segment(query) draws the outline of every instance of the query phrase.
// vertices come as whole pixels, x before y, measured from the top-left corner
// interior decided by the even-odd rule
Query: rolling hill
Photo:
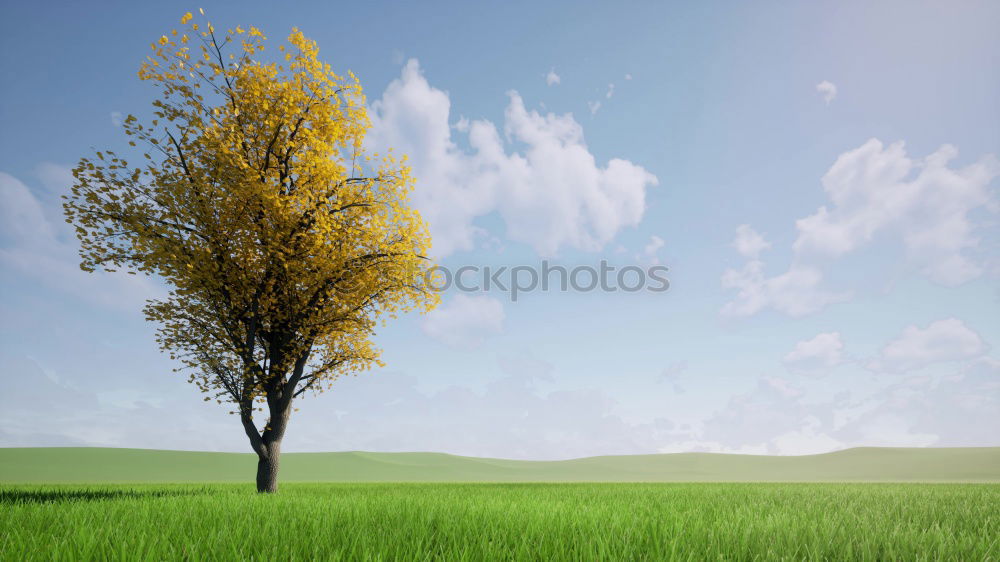
[[[975,448],[858,448],[823,454],[798,456],[773,456],[690,453],[591,457],[557,461],[526,461],[468,457],[437,453],[378,453],[356,452],[316,453],[285,453],[282,457],[281,478],[283,482],[461,482],[586,482],[742,482],[908,482],[1000,482],[1000,447]],[[255,474],[256,457],[251,454],[104,448],[0,448],[0,483],[71,483],[250,482]]]

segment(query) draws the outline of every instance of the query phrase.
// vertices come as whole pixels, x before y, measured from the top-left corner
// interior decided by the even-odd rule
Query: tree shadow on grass
[[[0,489],[0,505],[43,503],[57,503],[87,501],[108,501],[132,499],[150,499],[172,497],[200,495],[207,492],[201,489],[155,490],[120,489],[68,489]]]

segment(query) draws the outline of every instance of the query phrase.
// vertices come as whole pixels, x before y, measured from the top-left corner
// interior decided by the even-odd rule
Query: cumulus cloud
[[[448,94],[431,86],[421,73],[418,61],[410,59],[401,74],[371,106],[372,128],[366,141],[368,148],[381,152],[391,147],[408,155],[418,181],[413,200],[428,221],[434,241],[434,254],[441,257],[474,247],[477,238],[485,234],[473,224],[476,218],[496,212],[505,224],[507,239],[531,245],[542,256],[553,256],[562,246],[596,252],[611,240],[620,229],[638,224],[644,214],[646,189],[657,184],[657,178],[643,168],[626,160],[614,158],[601,167],[585,145],[582,128],[571,115],[542,114],[528,110],[518,92],[509,92],[502,137],[496,125],[487,120],[470,120],[460,128],[450,126],[450,101]],[[467,138],[470,150],[460,148],[456,132]]]
[[[847,447],[878,446],[996,446],[995,428],[1000,424],[1000,361],[984,355],[959,363],[951,373],[941,376],[911,376],[864,391],[842,392],[831,396],[827,391],[813,392],[779,377],[761,376],[753,389],[733,396],[725,406],[710,416],[689,434],[681,450],[694,450],[780,454],[803,454],[824,452]]]
[[[147,299],[163,296],[163,288],[143,276],[99,273],[89,274],[80,270],[76,241],[70,228],[58,218],[62,215],[59,196],[68,190],[71,180],[70,170],[46,163],[39,168],[39,176],[45,189],[36,192],[11,175],[0,172],[0,266],[9,271],[64,293],[71,294],[90,302],[119,309],[136,309]]]
[[[771,247],[771,243],[765,240],[763,236],[753,229],[750,225],[745,224],[737,227],[735,241],[734,239],[733,246],[739,254],[748,259],[752,260],[757,259],[761,252]]]
[[[724,272],[721,282],[723,288],[736,290],[737,294],[733,300],[723,306],[721,313],[725,316],[740,317],[753,315],[765,309],[769,308],[792,317],[801,317],[818,311],[830,304],[850,299],[850,294],[843,292],[831,292],[821,288],[823,273],[816,267],[796,266],[777,276],[767,277],[764,272],[764,263],[757,259],[748,261],[742,269],[729,269]]]
[[[600,389],[562,387],[558,390],[544,391],[539,384],[553,382],[552,366],[528,356],[498,360],[501,375],[476,388],[459,384],[431,391],[421,390],[418,377],[386,371],[335,381],[331,392],[302,401],[282,448],[286,451],[433,451],[475,456],[533,459],[561,459],[602,454],[633,454],[655,452],[658,444],[671,441],[676,428],[667,419],[629,423],[617,411],[617,403]],[[251,452],[237,420],[224,407],[194,399],[189,388],[179,388],[170,393],[138,392],[134,401],[109,400],[92,391],[80,391],[45,374],[37,364],[27,358],[0,356],[0,374],[18,373],[8,392],[0,396],[0,446],[103,446]],[[186,386],[182,376],[173,378],[174,386]],[[144,379],[139,384],[161,388]],[[167,379],[168,375],[157,373],[156,380]]]
[[[551,367],[538,360],[499,360],[502,375],[487,382],[481,390],[455,385],[432,392],[420,391],[417,377],[396,373],[382,373],[369,377],[352,378],[337,382],[333,392],[321,397],[322,402],[303,407],[296,422],[296,433],[289,432],[288,450],[319,450],[437,451],[476,456],[535,459],[571,458],[599,454],[629,454],[655,451],[657,443],[669,440],[674,425],[664,419],[635,423],[627,422],[618,414],[616,402],[601,390],[582,388],[544,391],[539,383],[552,379]],[[318,416],[331,411],[337,412],[336,431],[331,432]]]
[[[598,112],[602,105],[601,101],[588,101],[587,104],[591,114],[594,115]]]
[[[810,339],[798,342],[793,350],[786,354],[783,360],[786,365],[795,370],[806,371],[813,371],[833,367],[842,363],[844,345],[838,332],[821,333]]]
[[[615,89],[615,85],[614,83],[610,83],[609,82],[607,91],[605,95],[606,99],[611,99],[613,97]]]
[[[737,294],[733,300],[725,304],[721,311],[724,316],[738,317],[751,316],[765,309],[770,308],[793,317],[801,317],[820,310],[829,304],[850,299],[849,293],[836,293],[821,289],[823,274],[821,270],[813,266],[795,265],[784,273],[771,277],[765,276],[765,265],[758,255],[772,245],[748,224],[738,226],[732,245],[747,261],[741,269],[727,269],[723,274],[721,282],[723,288],[736,290]]]
[[[644,248],[643,253],[648,256],[653,255],[661,248],[664,246],[665,242],[661,237],[654,235],[650,237],[650,240]]]
[[[987,208],[992,200],[988,185],[1000,172],[1000,165],[994,157],[988,156],[964,168],[954,169],[947,166],[958,154],[954,147],[946,144],[921,161],[908,158],[902,141],[885,146],[876,138],[856,149],[842,154],[821,181],[831,204],[820,207],[817,212],[795,222],[799,235],[793,246],[796,253],[837,257],[853,251],[866,244],[880,231],[895,234],[902,240],[909,258],[932,280],[947,285],[958,285],[978,276],[983,268],[964,253],[979,244],[970,215],[974,210]]]
[[[828,106],[837,95],[837,89],[836,85],[828,81],[824,80],[816,85],[816,90],[823,98]]]
[[[847,420],[836,432],[839,437],[853,444],[871,446],[996,446],[996,427],[1000,426],[1000,361],[990,357],[979,357],[965,362],[948,376],[910,376],[887,386],[857,405],[860,412]]]
[[[740,253],[751,260],[742,271],[727,270],[722,277],[724,286],[739,290],[737,297],[724,308],[724,312],[749,315],[769,307],[793,315],[809,314],[846,297],[818,288],[823,274],[819,264],[859,250],[880,234],[901,241],[908,262],[924,276],[944,286],[956,286],[980,276],[986,267],[974,257],[981,240],[977,232],[987,227],[985,222],[973,220],[977,212],[995,213],[998,206],[989,184],[1000,174],[1000,164],[994,156],[988,155],[963,168],[952,168],[948,164],[957,157],[957,149],[947,144],[925,158],[917,160],[907,157],[902,141],[886,146],[878,139],[871,139],[858,148],[841,154],[821,180],[829,201],[813,214],[795,221],[798,234],[793,246],[793,260],[787,272],[775,277],[765,277],[756,255],[761,249],[749,227],[738,233],[735,245]],[[791,282],[800,293],[809,297],[807,306],[788,306],[769,289],[774,285]]]
[[[748,392],[734,395],[725,407],[706,420],[697,435],[699,440],[716,444],[712,448],[723,451],[730,451],[743,449],[758,453],[779,454],[798,454],[806,452],[825,452],[838,447],[823,440],[822,450],[816,450],[815,445],[801,449],[806,434],[814,438],[828,425],[831,414],[813,414],[814,409],[802,402],[803,391],[781,377],[762,376],[758,379],[756,387]]]
[[[933,363],[962,360],[980,356],[987,351],[988,347],[979,335],[955,317],[936,321],[923,328],[912,325],[905,328],[900,336],[887,344],[876,358],[869,363],[869,367],[875,370],[891,372],[904,372],[924,367]]]
[[[806,416],[798,427],[790,431],[778,435],[770,439],[769,450],[776,454],[783,455],[801,455],[820,454],[847,448],[845,443],[825,433],[821,419],[816,416]]]
[[[561,80],[560,76],[553,70],[555,69],[550,69],[547,74],[545,78],[547,85],[551,86],[560,84]]]
[[[635,255],[635,259],[646,263],[655,264],[661,263],[660,262],[658,255],[659,250],[665,245],[665,241],[660,236],[652,235],[649,240],[644,246],[641,252]]]
[[[40,246],[49,244],[56,238],[51,226],[45,216],[40,203],[32,193],[30,189],[11,175],[0,172],[0,196],[3,203],[0,207],[0,226],[4,241],[9,244]]]
[[[461,384],[429,391],[420,388],[418,377],[386,371],[336,381],[330,392],[301,402],[283,446],[284,451],[433,451],[476,456],[535,459],[560,459],[602,454],[631,454],[655,452],[659,443],[669,442],[675,429],[669,421],[628,422],[617,412],[617,403],[600,389],[566,388],[546,392],[539,384],[553,381],[552,366],[529,357],[499,359],[500,375],[475,388]],[[0,396],[4,409],[0,410],[0,446],[53,445],[144,447],[250,452],[236,418],[225,414],[226,408],[194,399],[189,392],[177,392],[174,399],[164,395],[154,401],[145,396],[127,403],[116,403],[57,385],[29,360],[10,362],[0,355],[0,373],[11,367],[21,376],[9,397]],[[187,384],[178,376],[177,385]]]
[[[487,337],[502,332],[505,315],[502,304],[497,299],[486,296],[472,296],[457,294],[448,302],[427,314],[422,324],[422,330],[428,335],[450,346],[471,349],[481,346]]]

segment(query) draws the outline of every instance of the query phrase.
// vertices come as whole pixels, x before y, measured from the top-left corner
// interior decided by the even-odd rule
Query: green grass
[[[978,448],[858,448],[827,454],[790,457],[706,454],[696,453],[595,457],[562,461],[538,462],[465,457],[432,453],[283,453],[280,479],[284,482],[556,482],[683,482],[687,481],[832,482],[1000,482],[1000,448]],[[0,483],[109,483],[250,482],[254,474],[257,459],[251,454],[92,448],[0,448]]]
[[[588,560],[719,559],[996,560],[1000,554],[1000,484],[749,484],[745,483],[629,484],[455,484],[285,484],[277,496],[256,495],[250,485],[216,484],[48,486],[8,485],[0,488],[0,560],[287,560],[293,559],[426,560]]]
[[[599,457],[551,462],[486,459],[427,453],[293,453],[282,455],[281,493],[264,497],[253,492],[254,455],[123,449],[41,448],[0,450],[0,560],[138,560],[441,559],[448,560],[841,559],[882,560],[923,559],[1000,560],[1000,448],[910,449],[855,449],[828,454],[794,457],[694,454]]]

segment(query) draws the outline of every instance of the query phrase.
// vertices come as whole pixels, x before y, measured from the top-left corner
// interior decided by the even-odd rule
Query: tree
[[[188,12],[181,21],[188,29],[160,37],[139,71],[139,78],[157,84],[162,94],[153,104],[155,119],[145,126],[130,114],[122,126],[142,164],[134,166],[111,150],[82,159],[74,170],[75,182],[63,205],[68,222],[74,225],[80,244],[81,268],[156,275],[172,289],[164,300],[146,302],[145,318],[158,323],[157,342],[210,400],[232,403],[258,460],[257,491],[276,492],[280,450],[295,398],[308,392],[321,392],[336,377],[382,364],[371,338],[376,326],[402,311],[432,309],[438,298],[424,282],[434,269],[425,257],[431,243],[425,223],[407,201],[414,182],[404,159],[365,154],[362,145],[369,123],[361,87],[355,75],[339,76],[318,59],[317,46],[294,28],[276,61],[264,61],[265,37],[259,29],[237,27],[220,37],[209,22],[200,27]],[[266,411],[266,422],[258,426],[254,411]]]

